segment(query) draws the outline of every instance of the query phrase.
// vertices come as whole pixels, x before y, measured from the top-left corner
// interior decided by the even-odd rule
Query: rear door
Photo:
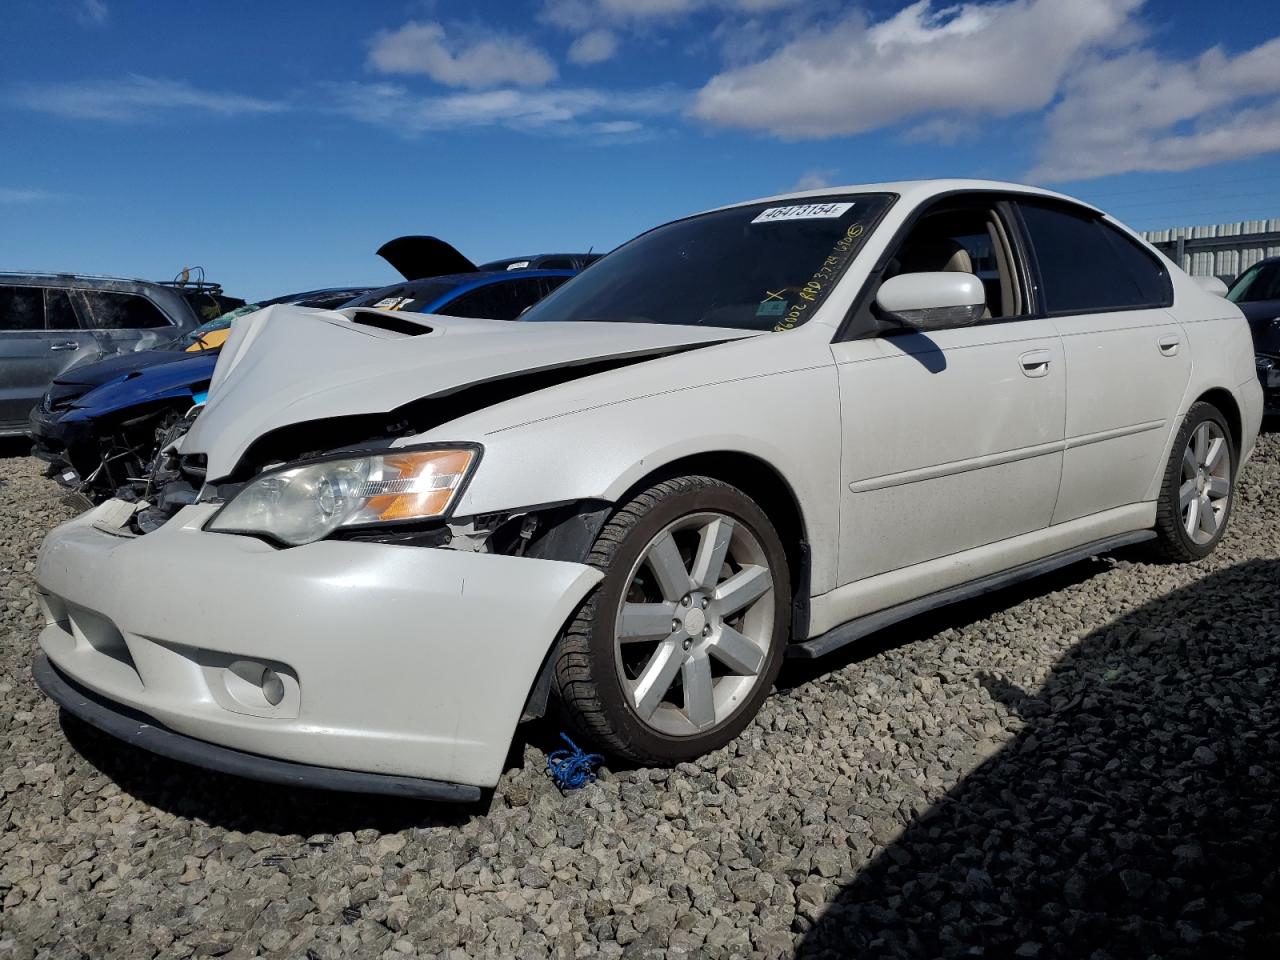
[[[100,290],[83,290],[76,293],[82,324],[103,354],[134,351],[142,346],[150,347],[160,340],[166,340],[180,332],[155,303],[140,294]]]
[[[1039,297],[1062,340],[1065,357],[1067,402],[1062,484],[1052,522],[1059,523],[1144,500],[1162,467],[1165,448],[1190,375],[1191,359],[1184,332],[1166,308],[1172,305],[1172,286],[1164,263],[1124,233],[1084,207],[1049,202],[1025,201],[1018,204],[1038,269]]]

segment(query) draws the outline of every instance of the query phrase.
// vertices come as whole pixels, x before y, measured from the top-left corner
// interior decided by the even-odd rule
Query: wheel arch
[[[1202,393],[1194,402],[1203,402],[1211,404],[1221,412],[1226,420],[1237,457],[1241,456],[1241,446],[1243,438],[1243,419],[1241,410],[1235,398],[1231,392],[1223,388],[1213,388]]]
[[[781,471],[760,457],[737,450],[716,450],[682,456],[653,469],[637,480],[616,500],[619,504],[629,502],[635,495],[664,480],[680,476],[698,475],[711,477],[736,487],[757,503],[775,526],[787,557],[791,583],[791,641],[808,639],[811,558],[806,518],[794,487]]]

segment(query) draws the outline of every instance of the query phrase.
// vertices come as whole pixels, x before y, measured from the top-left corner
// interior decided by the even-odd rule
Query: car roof
[[[452,284],[458,288],[484,285],[496,282],[522,280],[544,276],[553,276],[557,277],[574,275],[579,271],[568,269],[530,269],[521,271],[493,270],[445,275],[387,285],[399,289],[412,289],[418,287],[427,287],[439,284]]]
[[[184,284],[173,281],[162,281],[99,275],[81,274],[62,272],[18,271],[0,271],[0,285],[28,284],[59,287],[70,286],[120,290],[125,290],[139,286],[170,291],[178,294],[189,293],[200,293],[223,294],[223,289],[219,283],[206,281],[189,282]]]
[[[404,296],[427,290],[438,285],[450,285],[449,290],[434,297],[433,302],[444,296],[453,296],[474,288],[507,281],[527,280],[542,277],[573,277],[580,271],[565,269],[523,269],[518,271],[494,270],[452,274],[397,282],[372,290],[359,297],[364,300],[374,300],[388,296]]]
[[[524,256],[508,257],[485,262],[478,269],[483,270],[505,270],[508,265],[518,263],[532,263],[538,261],[550,259],[565,259],[590,262],[600,258],[603,254],[590,252],[585,253],[580,252],[576,253],[541,253]],[[537,266],[531,269],[542,269]]]
[[[914,205],[935,196],[956,191],[974,191],[1019,193],[1070,202],[1103,213],[1097,207],[1073,197],[1050,190],[1019,183],[977,179],[926,179],[833,186],[810,190],[793,192],[734,203],[704,211],[710,212],[761,203],[792,202],[821,197],[861,194],[896,194],[909,203]]]

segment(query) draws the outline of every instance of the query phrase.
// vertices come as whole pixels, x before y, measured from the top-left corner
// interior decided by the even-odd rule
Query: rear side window
[[[1020,208],[1039,266],[1042,285],[1041,294],[1046,312],[1051,315],[1100,312],[1167,306],[1172,303],[1172,287],[1164,265],[1122,233],[1100,219],[1081,212],[1023,202]]]
[[[22,287],[0,287],[0,330],[17,331],[44,330],[44,308],[42,292],[39,288]]]
[[[145,298],[137,295],[112,293],[99,291],[83,291],[82,295],[87,308],[86,325],[93,329],[119,330],[132,329],[147,329],[168,326],[169,322],[156,306]]]
[[[46,325],[48,330],[79,330],[79,322],[67,290],[46,288],[44,292],[45,299]]]

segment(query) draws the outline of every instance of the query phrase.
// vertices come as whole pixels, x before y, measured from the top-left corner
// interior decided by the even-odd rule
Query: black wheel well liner
[[[1226,388],[1213,388],[1201,394],[1194,402],[1206,402],[1217,408],[1223,415],[1231,432],[1233,446],[1238,457],[1242,453],[1240,448],[1243,434],[1243,421],[1240,409],[1233,395]]]

